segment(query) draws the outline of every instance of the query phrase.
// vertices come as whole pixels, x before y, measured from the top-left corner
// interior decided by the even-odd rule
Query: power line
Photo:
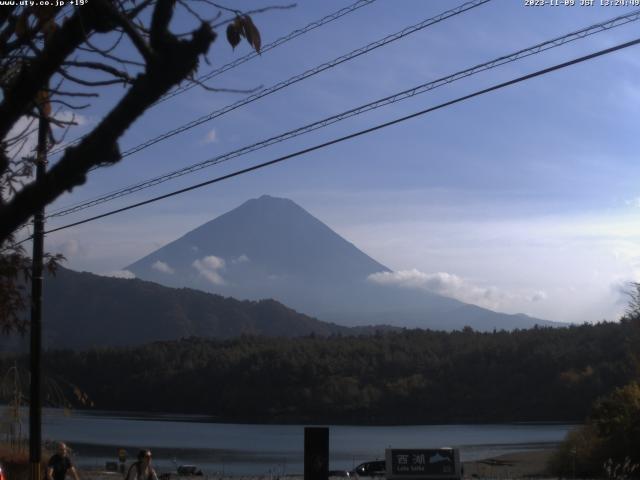
[[[348,140],[385,128],[470,99],[494,91],[574,65],[629,47],[640,44],[640,38],[608,48],[519,77],[472,93],[438,105],[344,136],[262,163],[249,167],[203,182],[178,190],[101,214],[46,231],[45,235],[103,218],[197,189],[282,162]]]
[[[400,31],[373,42],[297,75],[273,85],[234,103],[217,110],[158,136],[123,152],[122,157],[131,155],[178,134],[182,133],[245,105],[311,77],[326,70],[337,66],[383,46],[438,23],[489,2],[490,0],[472,0],[452,9],[413,25],[405,28]]]
[[[640,19],[640,9],[632,12],[535,45],[452,74],[420,85],[329,117],[238,149],[169,173],[164,174],[153,178],[53,212],[48,217],[65,216],[162,183],[261,149],[272,145],[327,126],[357,115],[391,104],[401,101],[478,73],[548,50],[593,34],[608,30]]]
[[[259,53],[252,51],[248,54],[197,78],[197,82],[192,82],[182,87],[179,87],[168,93],[155,103],[158,104],[183,93],[189,90],[201,83],[209,80],[258,56],[304,34],[317,28],[333,21],[364,6],[369,5],[376,0],[359,0],[351,5],[311,23],[304,27],[293,31],[287,35],[280,38],[269,44],[262,47]]]
[[[346,62],[428,27],[487,3],[492,0],[472,0],[452,9],[413,25],[393,34],[387,36],[313,68],[257,92],[242,99],[189,122],[146,141],[123,152],[121,158],[129,156],[167,139],[196,127],[264,97]]]
[[[288,34],[262,47],[259,54],[253,50],[249,53],[218,68],[208,73],[197,78],[196,82],[192,82],[182,87],[178,87],[171,91],[161,98],[152,106],[156,105],[185,92],[196,86],[200,83],[207,81],[256,57],[285,43],[313,30],[336,20],[365,6],[372,4],[375,0],[359,0],[349,6],[332,13],[318,20],[312,22],[301,28],[294,30]],[[70,146],[78,143],[85,138],[83,135],[52,150],[49,155],[54,155],[63,151]]]

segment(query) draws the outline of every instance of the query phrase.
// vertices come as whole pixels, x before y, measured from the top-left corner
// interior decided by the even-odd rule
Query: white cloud
[[[202,263],[208,268],[215,270],[225,269],[225,262],[222,258],[212,255],[202,258]]]
[[[250,260],[248,256],[244,254],[243,254],[239,256],[233,259],[232,258],[232,263],[235,264],[242,263],[246,263],[250,262]]]
[[[529,300],[532,302],[538,302],[546,300],[548,297],[547,293],[543,291],[536,291],[531,296]]]
[[[537,303],[547,299],[547,293],[541,290],[530,293],[523,291],[508,292],[493,286],[478,286],[466,279],[454,274],[445,272],[427,273],[415,269],[392,272],[380,272],[369,275],[367,280],[381,285],[397,286],[403,288],[421,289],[466,302],[492,309],[500,309],[515,301]]]
[[[192,266],[204,277],[210,282],[215,285],[223,285],[226,283],[218,271],[225,269],[225,263],[224,259],[211,255],[194,261]]]
[[[455,275],[441,272],[433,274],[424,273],[416,269],[393,272],[380,272],[369,275],[368,278],[372,282],[385,285],[396,285],[415,288],[423,287],[429,290],[437,291],[441,291],[446,284],[461,284],[461,279]]]
[[[128,270],[116,270],[118,271],[114,271],[102,274],[102,276],[113,277],[117,278],[132,279],[136,278],[135,274],[132,272]]]
[[[217,132],[215,129],[211,129],[202,141],[203,144],[217,143],[219,139],[218,138]]]
[[[447,272],[427,273],[414,269],[395,272],[380,272],[369,275],[367,280],[382,285],[393,285],[406,288],[421,289],[467,302],[484,306],[488,308],[497,308],[505,295],[493,287],[479,287],[456,275]]]
[[[640,281],[640,209],[621,208],[615,212],[595,212],[521,216],[516,218],[506,214],[493,217],[478,212],[468,219],[463,210],[453,210],[447,219],[435,215],[425,215],[426,219],[405,217],[367,224],[350,224],[337,230],[366,253],[396,271],[415,269],[424,272],[453,272],[462,279],[480,286],[493,286],[505,295],[496,309],[506,313],[523,313],[543,319],[581,323],[586,321],[615,320],[619,318],[620,308],[628,299],[609,287],[613,281]],[[533,299],[537,291],[545,291],[546,297]]]
[[[176,271],[172,268],[166,263],[161,261],[157,261],[153,263],[151,267],[152,269],[163,273],[172,274]]]

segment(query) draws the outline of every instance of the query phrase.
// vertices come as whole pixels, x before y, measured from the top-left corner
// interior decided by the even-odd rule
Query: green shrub
[[[632,464],[640,464],[640,384],[633,382],[623,387],[616,389],[611,395],[596,402],[590,417],[590,422],[596,429],[599,437],[603,440],[602,445],[604,455],[619,464],[623,464],[628,457]]]
[[[612,394],[596,401],[586,425],[576,428],[569,433],[550,460],[549,468],[552,473],[561,477],[605,477],[613,479],[640,478],[640,384],[634,382],[615,390]]]
[[[602,440],[598,437],[596,429],[590,423],[571,430],[556,451],[549,460],[548,470],[552,473],[562,478],[574,478],[578,477],[582,478],[598,476],[599,477],[604,474],[603,465],[605,458],[601,457],[602,444]]]

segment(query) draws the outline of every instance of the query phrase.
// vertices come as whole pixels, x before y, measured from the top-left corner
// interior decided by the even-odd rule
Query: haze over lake
[[[269,425],[208,423],[201,417],[154,417],[137,414],[116,414],[105,412],[90,414],[75,412],[68,417],[58,410],[48,410],[44,417],[44,438],[50,440],[66,440],[75,451],[75,461],[82,468],[103,468],[106,461],[116,461],[117,448],[126,448],[131,460],[141,447],[151,448],[154,453],[154,462],[160,473],[173,470],[179,464],[197,464],[206,475],[221,472],[228,474],[289,474],[303,472],[303,445],[304,425]],[[438,447],[447,446],[460,447],[463,462],[521,450],[551,448],[562,440],[571,426],[566,424],[492,424],[488,425],[432,425],[371,427],[351,426],[330,426],[330,469],[350,469],[364,461],[384,458],[384,448]]]

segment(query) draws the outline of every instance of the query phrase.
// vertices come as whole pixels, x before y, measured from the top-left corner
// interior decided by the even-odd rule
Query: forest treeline
[[[154,343],[139,347],[95,349],[81,352],[55,351],[46,353],[43,360],[47,377],[62,385],[75,385],[91,399],[96,409],[199,414],[209,415],[218,421],[263,422],[382,424],[529,421],[584,421],[594,400],[629,382],[638,375],[636,354],[640,341],[637,322],[623,320],[617,323],[483,333],[466,328],[462,331],[444,332],[409,330],[354,337],[345,336],[289,338],[243,337],[233,340],[219,341],[194,338]],[[15,362],[15,357],[1,356],[3,372]]]

